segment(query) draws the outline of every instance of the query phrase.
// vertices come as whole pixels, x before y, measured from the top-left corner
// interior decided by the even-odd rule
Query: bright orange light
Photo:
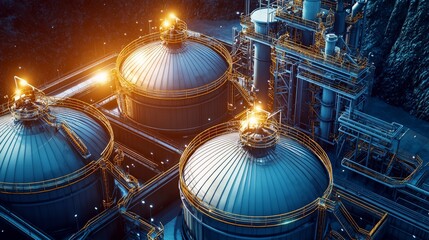
[[[177,19],[176,15],[174,13],[170,13],[169,16],[170,19],[175,20]]]
[[[257,105],[253,108],[258,112],[259,112],[263,111],[262,107],[259,105]]]
[[[109,76],[108,72],[103,71],[103,72],[98,73],[93,77],[91,78],[95,81],[99,83],[103,84],[109,81],[110,80],[110,76]]]
[[[250,128],[252,128],[257,127],[259,123],[259,119],[253,116],[251,116],[248,120],[248,124]]]
[[[257,116],[253,115],[253,112],[251,115],[246,118],[246,119],[241,122],[241,130],[248,129],[253,129],[258,128],[261,123],[262,123],[262,119],[261,119]]]
[[[171,26],[171,23],[167,20],[166,19],[163,23],[163,27],[167,28]]]
[[[25,86],[29,84],[28,83],[26,80],[22,79],[21,78],[19,83],[21,86]]]
[[[20,89],[16,89],[14,99],[16,101],[20,99],[22,93]]]

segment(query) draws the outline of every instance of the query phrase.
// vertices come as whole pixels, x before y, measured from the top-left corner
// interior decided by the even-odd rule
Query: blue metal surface
[[[160,90],[180,90],[196,88],[206,85],[216,80],[226,72],[228,65],[223,57],[210,48],[202,44],[189,40],[181,44],[183,45],[179,48],[170,48],[164,45],[159,41],[149,43],[141,47],[127,57],[120,69],[122,76],[131,83],[145,91]]]
[[[91,158],[86,160],[78,153],[64,136],[53,127],[40,120],[29,122],[14,122],[13,118],[9,114],[0,117],[0,182],[17,183],[26,183],[47,180],[59,177],[73,172],[85,166],[88,161],[98,159],[101,153],[107,145],[109,137],[103,127],[87,115],[75,110],[59,107],[50,107],[52,115],[56,115],[59,122],[65,120],[86,145],[92,154]]]
[[[271,51],[270,45],[265,44],[258,42],[254,42],[254,85],[256,88],[256,96],[259,103],[264,109],[268,109],[269,101],[268,93],[269,87],[268,81],[270,80]],[[276,23],[275,16],[275,9],[271,8],[263,8],[253,12],[251,16],[251,20],[254,24],[256,33],[261,34],[267,35],[269,33],[269,29],[273,29]]]
[[[319,13],[321,5],[321,1],[319,0],[304,0],[303,3],[303,5],[302,18],[308,20],[312,20],[312,21],[316,20],[317,14]]]
[[[328,185],[328,175],[322,163],[305,147],[297,142],[282,136],[275,148],[267,150],[267,155],[260,157],[256,157],[240,145],[238,133],[229,133],[210,140],[201,146],[190,158],[185,167],[184,174],[184,180],[191,192],[208,205],[222,211],[249,216],[262,216],[286,213],[300,208],[322,196]]]

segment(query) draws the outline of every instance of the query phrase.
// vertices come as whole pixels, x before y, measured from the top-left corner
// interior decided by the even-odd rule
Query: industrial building
[[[240,20],[241,29],[234,28],[230,44],[188,29],[184,21],[172,15],[157,32],[138,38],[118,53],[106,56],[47,85],[36,87],[16,76],[15,80],[17,91],[1,109],[0,122],[0,239],[348,239],[429,239],[429,140],[423,136],[399,123],[381,120],[366,111],[373,84],[374,67],[371,62],[371,53],[367,56],[360,51],[365,34],[366,0],[296,0],[292,1],[260,1],[257,9],[250,9],[250,1],[246,1],[246,9]]]

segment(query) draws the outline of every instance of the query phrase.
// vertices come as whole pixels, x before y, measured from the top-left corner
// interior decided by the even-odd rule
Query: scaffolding
[[[402,125],[394,122],[390,123],[381,120],[359,111],[346,110],[339,118],[339,133],[337,151],[338,158],[344,152],[346,153],[340,164],[351,170],[390,187],[395,187],[402,186],[408,182],[422,166],[423,162],[419,156],[410,157],[397,154],[401,139],[407,133],[408,129]]]

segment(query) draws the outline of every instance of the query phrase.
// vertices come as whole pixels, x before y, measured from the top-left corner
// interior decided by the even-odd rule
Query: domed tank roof
[[[172,47],[165,44],[161,41],[150,42],[138,48],[133,52],[128,55],[119,68],[121,76],[130,83],[144,91],[170,91],[190,89],[196,88],[207,85],[223,76],[228,69],[227,61],[219,54],[211,48],[203,44],[187,39],[178,47]]]
[[[281,136],[274,148],[266,149],[267,153],[262,156],[256,156],[242,146],[238,132],[232,132],[213,138],[205,143],[195,151],[186,163],[183,173],[183,179],[190,192],[204,203],[221,211],[228,212],[234,214],[250,216],[268,216],[287,213],[300,208],[312,202],[323,195],[329,184],[329,177],[327,171],[321,161],[306,147],[294,140]]]
[[[83,167],[93,160],[98,160],[108,144],[110,137],[106,130],[96,121],[86,114],[82,112],[68,108],[56,106],[50,106],[50,115],[55,116],[58,122],[66,121],[68,125],[86,146],[91,155],[87,160],[76,150],[58,128],[50,125],[41,119],[29,121],[15,121],[13,117],[9,114],[0,116],[0,182],[5,183],[23,183],[38,182],[57,178],[74,172]]]

